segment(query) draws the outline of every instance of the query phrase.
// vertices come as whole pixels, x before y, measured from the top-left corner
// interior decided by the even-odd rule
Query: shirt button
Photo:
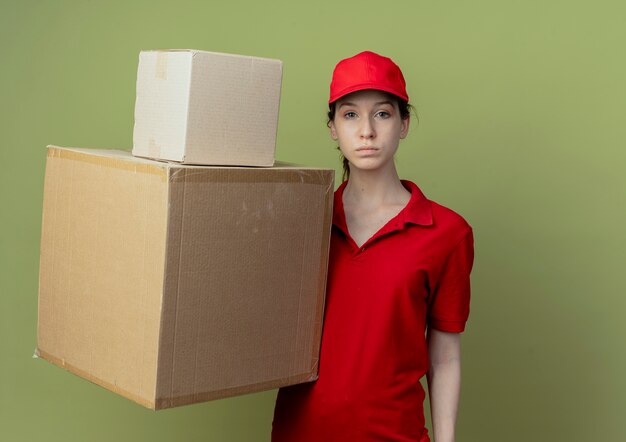
[[[365,247],[362,247],[361,250],[361,252],[364,252],[365,251]]]

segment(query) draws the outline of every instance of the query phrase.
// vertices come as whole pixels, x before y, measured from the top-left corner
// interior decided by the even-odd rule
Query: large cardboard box
[[[125,151],[58,148],[50,145],[46,164],[41,251],[37,349],[38,356],[152,409],[160,409],[316,380],[317,376],[332,209],[334,171],[286,165],[262,168],[188,166],[136,158]]]
[[[282,75],[282,61],[271,59],[192,50],[170,50],[166,51],[142,51],[139,56],[136,95],[133,155],[150,158],[175,161],[187,164],[273,166],[274,159]]]

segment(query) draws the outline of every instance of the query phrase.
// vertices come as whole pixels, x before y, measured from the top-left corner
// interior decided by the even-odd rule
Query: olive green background
[[[45,145],[131,148],[137,56],[141,49],[190,48],[278,58],[284,61],[277,159],[339,169],[337,153],[325,126],[327,88],[333,66],[340,59],[369,48],[392,57],[404,70],[410,95],[418,114],[396,160],[402,177],[415,180],[429,197],[462,213],[475,229],[476,249],[471,320],[463,337],[464,372],[457,441],[624,441],[623,421],[626,408],[626,281],[626,105],[626,7],[622,1],[540,0],[516,1],[279,1],[111,1],[2,1],[0,9],[0,441],[269,441],[275,391],[153,412],[41,360],[31,359],[36,343],[38,266]]]

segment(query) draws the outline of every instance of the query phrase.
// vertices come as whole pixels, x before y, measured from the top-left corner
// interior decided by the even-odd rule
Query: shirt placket
[[[403,229],[404,227],[404,223],[400,218],[402,214],[399,214],[393,218],[384,226],[363,244],[359,247],[350,235],[346,227],[346,231],[345,233],[349,241],[352,248],[352,258],[361,257],[374,243],[381,241],[385,237]]]

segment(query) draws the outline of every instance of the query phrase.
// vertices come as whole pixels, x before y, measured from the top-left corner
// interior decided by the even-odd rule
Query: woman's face
[[[404,139],[408,132],[410,118],[402,119],[399,110],[397,101],[387,93],[376,90],[362,90],[347,95],[336,101],[334,118],[329,124],[331,137],[338,142],[341,152],[350,163],[351,171],[355,168],[365,170],[376,170],[388,167],[393,167],[393,157],[398,147],[400,139]]]

